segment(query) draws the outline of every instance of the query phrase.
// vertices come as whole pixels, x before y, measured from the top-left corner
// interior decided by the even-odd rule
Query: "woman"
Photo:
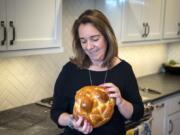
[[[79,135],[84,134],[99,135],[103,134],[108,135],[125,135],[125,120],[129,119],[132,120],[139,120],[143,115],[143,109],[144,111],[142,100],[139,93],[137,83],[135,76],[131,67],[125,60],[121,60],[118,56],[118,48],[116,38],[112,28],[109,22],[102,12],[95,10],[87,10],[80,15],[78,19],[74,22],[72,30],[73,40],[73,50],[75,54],[75,57],[70,59],[70,60],[63,68],[55,84],[54,99],[51,111],[51,117],[54,121],[59,127],[65,127],[64,135]],[[90,123],[79,116],[78,120],[73,119],[72,114],[74,102],[74,97],[77,90],[86,85],[99,85],[105,87],[109,94],[109,96],[115,99],[116,106],[112,117],[110,121],[104,125],[98,128],[93,128]]]

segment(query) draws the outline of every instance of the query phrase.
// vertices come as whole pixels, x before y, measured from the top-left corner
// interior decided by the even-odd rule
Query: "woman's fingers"
[[[87,132],[88,130],[88,122],[87,124],[86,120],[84,120],[84,125],[83,123],[82,131]]]
[[[90,134],[88,133],[92,132],[92,125],[91,127],[90,123],[86,122],[88,121],[86,120],[85,119],[84,124],[82,128],[83,133],[86,134]]]
[[[86,129],[85,127],[85,132],[83,133],[87,134],[91,133],[93,129],[93,128],[90,123],[86,121],[87,125]]]
[[[74,128],[79,131],[85,134],[90,134],[88,133],[92,132],[93,129],[91,125],[88,121],[83,119],[83,117],[79,116],[77,121],[74,121]]]
[[[79,128],[82,124],[83,122],[83,117],[81,116],[79,116],[79,118],[76,123]]]
[[[116,97],[117,96],[121,96],[119,88],[112,84],[111,87],[107,87],[106,89],[109,94],[110,95],[114,95]],[[109,86],[110,86],[110,85],[109,84]]]
[[[117,86],[112,83],[103,83],[105,84],[101,84],[100,86],[105,87],[108,93],[108,96],[112,98],[115,98],[116,102],[116,105],[120,105],[118,104],[122,101],[122,97],[120,91],[120,90]]]
[[[109,97],[114,98],[120,98],[120,94],[118,93],[111,93],[110,92]]]
[[[104,83],[100,85],[98,86],[100,86],[108,88],[108,87],[112,87],[114,85],[111,83]]]
[[[78,120],[74,121],[73,122],[74,128],[77,129],[80,127],[81,127],[81,126],[83,122],[83,117],[82,116],[78,116]]]

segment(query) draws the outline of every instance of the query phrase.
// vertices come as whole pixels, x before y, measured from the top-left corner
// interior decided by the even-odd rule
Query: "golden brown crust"
[[[101,126],[110,120],[114,111],[114,107],[115,103],[114,99],[108,97],[108,95],[106,91],[103,87],[97,86],[85,86],[76,92],[75,98],[75,102],[73,110],[73,114],[77,119],[77,116],[82,116],[91,123],[94,128]]]

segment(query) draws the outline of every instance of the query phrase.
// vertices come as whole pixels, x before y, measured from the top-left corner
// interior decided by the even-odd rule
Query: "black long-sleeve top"
[[[68,62],[68,63],[64,65],[62,70],[56,81],[55,86],[53,98],[53,104],[51,110],[51,117],[54,122],[60,127],[62,127],[62,126],[58,124],[58,119],[61,114],[65,112],[72,114],[73,111],[74,99],[76,91],[80,89],[82,87],[87,85],[91,85],[90,80],[89,71],[86,69],[82,69],[78,68],[74,63]],[[133,113],[131,119],[132,120],[138,120],[143,116],[144,110],[144,109],[141,97],[139,93],[137,82],[131,66],[130,64],[123,60],[122,60],[119,64],[112,68],[108,70],[106,82],[110,82],[116,85],[120,89],[122,97],[133,104]],[[104,125],[98,128],[93,129],[93,132],[89,135],[124,135],[125,133],[125,121],[126,119],[122,116],[117,107],[118,106],[115,106],[113,115],[110,121]],[[104,79],[106,72],[107,71],[90,71],[91,73],[91,77],[93,85],[98,85],[104,83]],[[64,135],[82,135],[81,133],[68,127],[65,127]]]

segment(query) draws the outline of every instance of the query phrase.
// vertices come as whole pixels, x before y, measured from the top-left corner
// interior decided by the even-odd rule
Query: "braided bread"
[[[73,110],[73,114],[76,119],[78,116],[82,116],[92,124],[93,128],[96,128],[101,126],[109,121],[114,111],[114,107],[115,103],[114,99],[108,97],[108,95],[104,88],[99,86],[87,86],[83,87],[79,90],[76,93],[75,98],[75,102]]]

